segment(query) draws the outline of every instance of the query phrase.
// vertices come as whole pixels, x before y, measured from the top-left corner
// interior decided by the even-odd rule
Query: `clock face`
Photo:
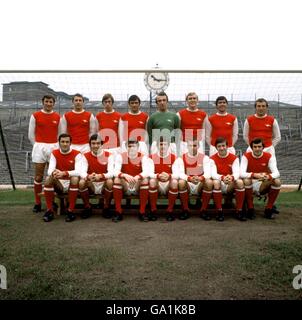
[[[156,92],[156,93],[164,90],[168,87],[169,81],[169,77],[168,73],[158,72],[151,72],[145,74],[144,80],[146,88],[151,91]]]

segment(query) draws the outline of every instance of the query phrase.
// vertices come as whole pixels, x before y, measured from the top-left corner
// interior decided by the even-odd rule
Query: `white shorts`
[[[164,195],[166,195],[169,189],[170,181],[163,182],[159,181],[158,182],[158,190],[159,194]]]
[[[105,181],[100,181],[98,182],[92,182],[92,183],[94,187],[94,194],[102,194],[103,188],[104,190]]]
[[[35,142],[33,147],[32,154],[32,162],[37,163],[45,163],[49,162],[51,153],[53,150],[59,148],[59,144],[57,143],[43,143]]]
[[[198,189],[201,184],[201,182],[199,182],[196,184],[195,184],[191,182],[186,182],[188,183],[189,191],[190,195],[199,195],[200,193],[199,194]]]
[[[124,193],[126,194],[124,195],[136,195],[138,194],[139,186],[139,182],[138,182],[133,186],[135,187],[130,188],[129,185],[129,183],[125,181],[126,186],[127,184],[127,189]]]
[[[61,179],[57,180],[59,181],[63,188],[63,192],[65,193],[68,192],[70,184],[70,180]]]
[[[90,151],[90,147],[88,142],[87,144],[71,144],[71,149],[74,149],[81,152],[83,154]]]
[[[217,151],[216,147],[211,145],[209,151],[209,156],[211,156],[217,153]],[[227,149],[229,153],[234,154],[235,156],[236,152],[236,151],[234,147],[228,147]]]
[[[255,195],[260,195],[260,187],[262,183],[263,182],[256,179],[252,179],[253,193],[257,194]]]
[[[182,141],[180,143],[180,156],[188,152],[187,143],[188,142]],[[203,140],[199,141],[199,143],[198,152],[204,154],[205,152],[205,142],[206,141]]]
[[[139,143],[138,152],[142,153],[144,155],[148,156],[149,154],[148,148],[145,142],[141,141],[139,141]],[[122,144],[121,148],[121,152],[127,152],[126,141],[123,141]]]

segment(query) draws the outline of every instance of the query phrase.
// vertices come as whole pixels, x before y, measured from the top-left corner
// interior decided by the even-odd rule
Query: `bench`
[[[68,201],[68,194],[66,193],[61,194],[55,193],[56,213],[57,215],[61,215],[62,212],[67,205]],[[138,208],[138,204],[134,206],[131,202],[134,200],[139,201],[139,195],[123,195],[124,205],[122,202],[122,207],[125,209],[129,209],[130,205],[132,208],[130,209]],[[194,195],[189,195],[189,208],[199,212],[199,210],[201,203],[197,200],[200,200],[200,196]],[[158,209],[162,209],[166,208],[168,201],[167,196],[163,195],[159,195],[157,199],[166,203],[157,205]],[[90,194],[89,197],[90,200],[94,199],[98,199],[102,205],[104,198],[102,194]],[[174,208],[176,210],[181,208],[180,199],[178,195]],[[224,213],[228,214],[229,213],[234,213],[236,209],[228,207],[224,209]],[[215,210],[215,206],[210,204],[208,209],[210,212]],[[45,197],[44,192],[38,194],[41,197]],[[75,208],[82,208],[77,203]],[[76,198],[82,200],[80,194]]]

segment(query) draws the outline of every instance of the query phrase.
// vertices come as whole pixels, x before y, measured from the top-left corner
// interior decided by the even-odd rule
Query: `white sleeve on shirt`
[[[179,163],[180,159],[178,156],[178,159],[177,157],[172,165],[172,173],[171,177],[174,179],[179,179]]]
[[[249,145],[249,124],[247,118],[244,123],[243,132],[243,140],[247,143],[245,144]]]
[[[60,120],[59,127],[59,135],[63,133],[67,133],[67,122],[65,116],[66,115],[63,115]]]
[[[206,141],[209,146],[211,145],[211,140],[212,126],[208,118],[206,118],[205,121],[205,132],[206,138],[205,136]]]
[[[114,169],[115,169],[114,167],[115,157],[112,153],[108,158],[107,171],[108,172],[104,174],[105,179],[108,179],[113,178],[114,174]]]
[[[53,154],[54,153],[51,153],[50,158],[48,169],[47,174],[49,176],[51,176],[53,172],[56,168],[56,159]]]
[[[179,157],[178,164],[178,171],[179,179],[182,179],[186,181],[188,180],[188,176],[185,171],[185,167],[183,159]]]
[[[278,123],[276,119],[274,119],[273,126],[273,133],[272,137],[273,137],[272,141],[272,145],[275,147],[281,140],[281,136],[280,129]]]
[[[121,173],[122,163],[122,158],[121,154],[117,154],[115,158],[114,165],[114,176],[117,177],[119,177],[117,176]]]
[[[217,167],[214,160],[212,159],[210,159],[211,173],[211,175],[212,179],[219,180],[221,180],[222,175],[218,174],[217,171]]]
[[[204,171],[203,175],[205,179],[210,179],[211,177],[211,159],[207,156],[205,154],[203,161],[203,167]]]
[[[235,159],[232,165],[232,174],[234,178],[234,180],[238,180],[240,176],[240,169],[239,158]]]
[[[96,125],[95,120],[95,118],[93,114],[91,114],[90,121],[89,136],[90,138],[93,134],[97,133]]]
[[[276,158],[275,156],[271,156],[271,157],[268,164],[269,170],[270,168],[271,173],[270,173],[273,179],[279,178],[280,176],[280,174],[277,168],[277,163]]]
[[[28,138],[32,145],[35,143],[35,134],[36,120],[34,116],[32,115],[31,115],[29,123],[28,134]]]
[[[234,122],[233,132],[232,139],[233,146],[234,146],[238,139],[238,119],[236,118]]]
[[[74,170],[68,171],[69,177],[77,176],[81,176],[83,168],[82,170],[83,161],[82,156],[82,155],[80,152],[75,158],[75,166]]]
[[[248,161],[245,155],[243,155],[241,159],[240,170],[240,177],[243,178],[251,178],[252,172],[247,172],[248,162]]]

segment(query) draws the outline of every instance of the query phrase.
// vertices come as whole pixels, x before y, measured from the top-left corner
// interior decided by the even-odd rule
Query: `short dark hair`
[[[102,104],[104,104],[104,101],[108,99],[111,99],[112,103],[114,103],[114,99],[112,95],[113,94],[108,93],[106,94],[102,97]]]
[[[77,93],[73,96],[72,101],[74,101],[74,98],[77,97],[81,97],[84,103],[84,98],[82,94],[78,93]]]
[[[254,106],[256,107],[256,105],[258,102],[262,103],[262,102],[266,103],[267,108],[269,105],[267,100],[263,98],[258,98],[255,102]]]
[[[45,99],[52,99],[55,104],[55,100],[56,101],[54,96],[49,94],[46,95],[45,94],[42,98],[42,101],[43,103]]]
[[[250,148],[252,149],[254,144],[257,144],[262,143],[263,149],[265,146],[262,138],[254,138],[250,143]]]
[[[71,135],[66,133],[63,133],[59,135],[58,139],[59,143],[62,138],[66,138],[69,137],[70,139],[70,143],[72,140],[72,139]]]
[[[138,100],[140,104],[141,102],[140,98],[136,95],[131,95],[128,100],[128,104],[133,101],[134,101]]]
[[[169,101],[168,98],[167,94],[163,91],[162,91],[158,93],[155,99],[156,104],[157,102],[157,98],[160,96],[165,96],[167,99],[167,103]]]
[[[219,101],[226,101],[227,105],[228,103],[228,101],[226,97],[224,96],[220,96],[216,98],[215,105],[217,106]]]
[[[97,133],[92,135],[91,136],[89,140],[89,145],[91,145],[91,141],[94,141],[99,139],[100,137]],[[102,145],[102,140],[101,143]]]
[[[215,142],[215,148],[218,144],[223,143],[225,142],[228,147],[228,142],[226,138],[222,137],[218,137]]]

